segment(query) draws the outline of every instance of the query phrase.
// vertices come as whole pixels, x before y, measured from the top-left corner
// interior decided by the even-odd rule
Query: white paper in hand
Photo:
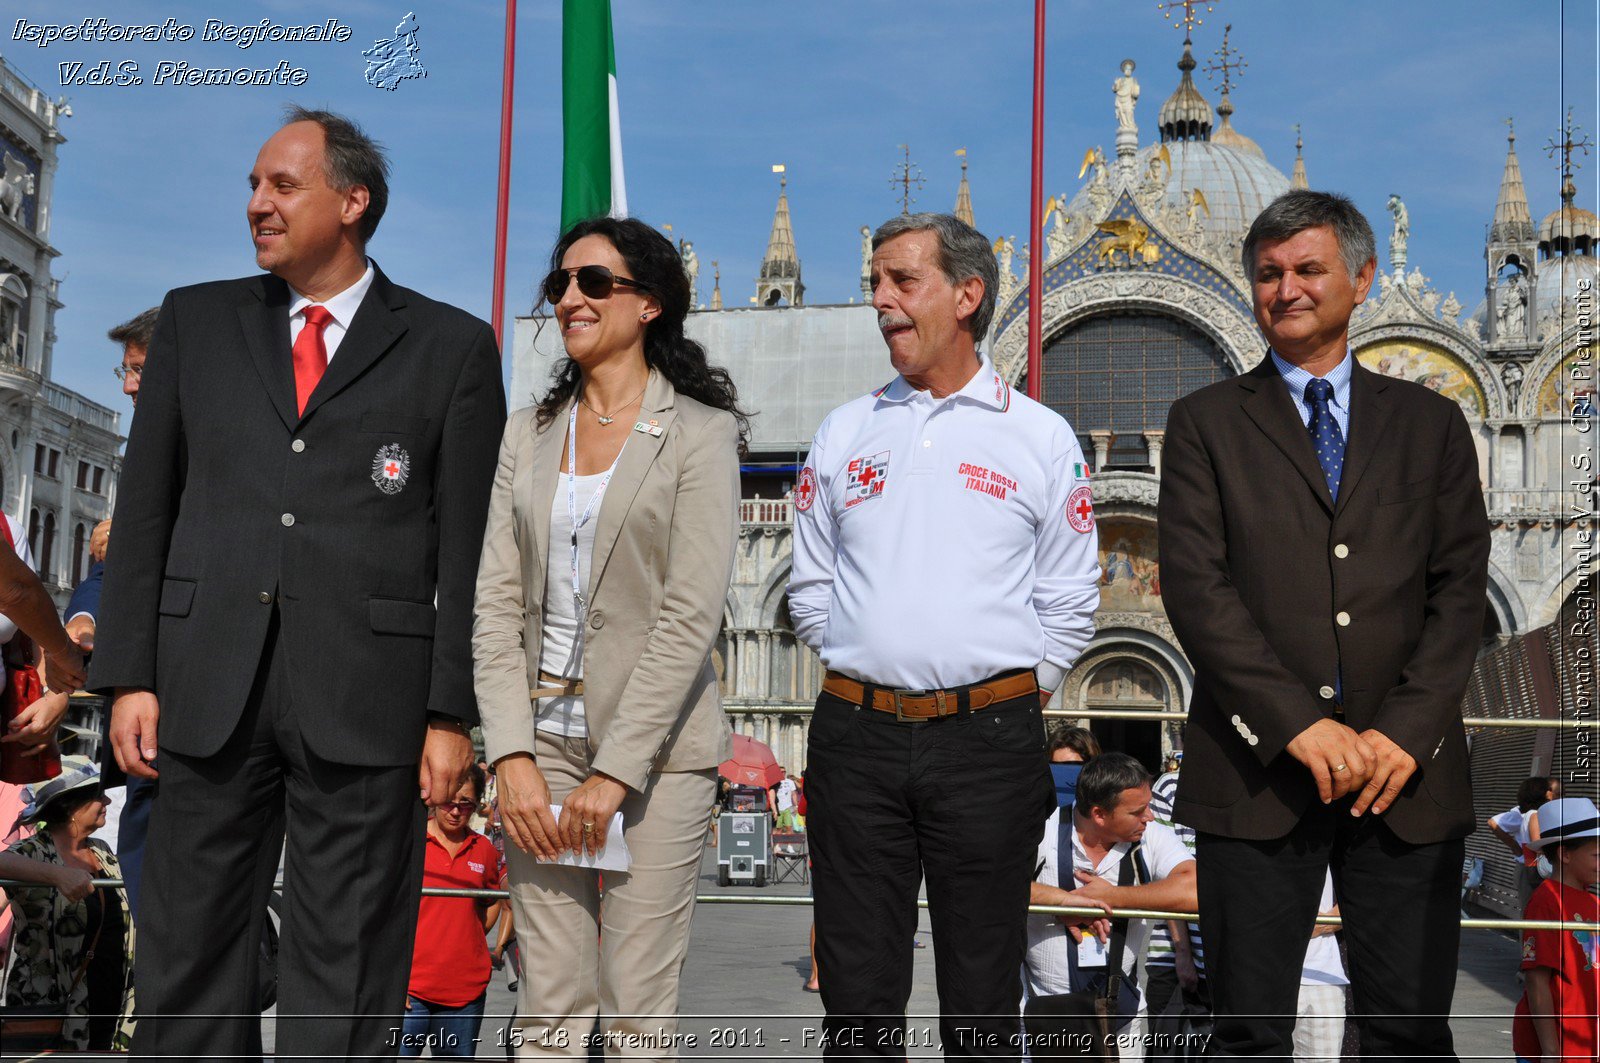
[[[622,812],[613,815],[607,831],[605,844],[597,854],[563,851],[555,861],[540,858],[540,862],[566,866],[615,871],[628,871],[631,860],[624,836]],[[551,805],[552,817],[559,821],[561,805]]]

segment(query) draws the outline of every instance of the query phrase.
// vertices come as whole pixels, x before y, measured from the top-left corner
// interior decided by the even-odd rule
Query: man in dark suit
[[[156,787],[155,779],[126,776],[118,765],[109,740],[109,722],[107,718],[101,757],[101,776],[103,788],[126,787],[117,828],[117,854],[131,911],[137,920],[141,895],[143,854]],[[94,563],[73,593],[63,614],[67,631],[87,653],[93,651],[104,576],[104,564],[112,521],[108,518],[96,525],[90,537],[89,551]],[[160,309],[153,306],[107,331],[108,338],[121,347],[120,363],[114,370],[125,394],[136,409],[142,371]]]
[[[1453,1058],[1448,1021],[1459,941],[1457,886],[1464,839],[1474,825],[1460,700],[1482,635],[1489,535],[1472,435],[1459,406],[1429,389],[1361,369],[1348,347],[1348,321],[1371,285],[1375,267],[1372,228],[1347,198],[1302,190],[1282,195],[1255,220],[1243,246],[1257,320],[1272,350],[1256,369],[1175,402],[1166,433],[1159,512],[1164,602],[1196,674],[1174,818],[1196,829],[1201,927],[1218,1016],[1211,1052],[1220,1056],[1290,1055],[1299,974],[1326,870],[1332,867],[1346,934],[1364,1056]]]
[[[94,667],[96,689],[115,689],[111,743],[128,773],[151,778],[159,750],[161,785],[150,827],[140,928],[138,1053],[178,1058],[259,1052],[255,951],[288,817],[276,1054],[339,1059],[393,1054],[392,1029],[403,1006],[421,878],[424,803],[451,800],[473,761],[468,729],[476,720],[469,652],[473,586],[505,407],[494,334],[470,315],[392,284],[364,255],[387,201],[386,161],[375,143],[339,115],[294,109],[256,157],[247,212],[258,264],[270,274],[174,290],[163,303],[129,436]]]

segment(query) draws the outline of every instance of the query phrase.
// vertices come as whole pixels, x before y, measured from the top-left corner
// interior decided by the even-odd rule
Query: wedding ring
[[[1347,765],[1341,764],[1333,767],[1333,773],[1342,772],[1347,770]]]
[[[582,823],[582,828],[583,832],[588,833],[594,831],[595,823],[586,821]]]

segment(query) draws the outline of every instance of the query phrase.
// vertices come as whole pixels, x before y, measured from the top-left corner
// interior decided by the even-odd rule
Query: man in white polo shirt
[[[904,1057],[918,883],[927,878],[942,1016],[939,1037],[947,1054],[1016,1059],[1024,917],[1036,846],[1055,799],[1045,751],[1042,706],[1093,635],[1092,614],[1099,600],[1096,537],[1084,457],[1073,430],[1059,415],[1013,391],[978,350],[994,310],[998,266],[983,235],[949,214],[896,216],[873,234],[872,298],[897,379],[831,413],[819,429],[795,491],[795,545],[789,604],[796,635],[819,654],[829,672],[810,729],[807,791],[824,1023],[824,1055]]]

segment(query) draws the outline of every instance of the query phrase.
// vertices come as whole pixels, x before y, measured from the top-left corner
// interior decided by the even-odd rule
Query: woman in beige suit
[[[688,279],[669,240],[640,221],[599,218],[579,223],[558,242],[543,290],[568,354],[539,405],[513,415],[506,427],[480,565],[474,634],[475,678],[487,754],[497,773],[515,921],[524,965],[516,1041],[523,1056],[584,1056],[584,1040],[599,1013],[611,1056],[621,1044],[665,1058],[676,1054],[660,1033],[672,1033],[697,877],[718,764],[732,754],[711,660],[731,576],[737,531],[738,451],[746,424],[730,380],[683,331],[690,298]],[[618,811],[631,861],[627,872],[606,871],[603,910],[596,869],[552,864],[559,855],[599,853]]]

